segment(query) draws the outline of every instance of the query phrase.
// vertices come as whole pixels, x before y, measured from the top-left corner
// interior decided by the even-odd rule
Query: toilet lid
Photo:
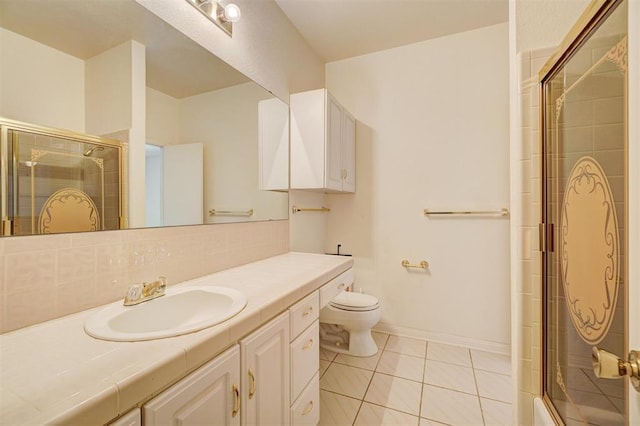
[[[378,299],[374,296],[366,294],[353,292],[349,292],[343,291],[329,303],[334,307],[340,309],[352,311],[366,311],[376,309],[379,305]]]

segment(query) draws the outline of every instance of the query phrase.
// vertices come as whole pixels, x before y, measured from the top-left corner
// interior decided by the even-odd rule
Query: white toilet
[[[373,355],[379,350],[371,334],[372,327],[376,325],[381,317],[381,309],[378,299],[374,296],[361,293],[343,291],[324,307],[320,310],[320,320],[321,324],[320,333],[320,346],[329,350],[354,356],[360,356],[364,357]]]

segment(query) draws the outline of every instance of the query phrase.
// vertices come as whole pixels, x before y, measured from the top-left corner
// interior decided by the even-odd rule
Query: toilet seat
[[[330,306],[340,310],[360,312],[367,311],[371,311],[379,308],[379,300],[374,296],[366,294],[353,292],[342,292],[330,302]]]

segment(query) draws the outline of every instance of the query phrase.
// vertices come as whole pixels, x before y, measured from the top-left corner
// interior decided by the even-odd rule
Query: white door
[[[199,224],[203,224],[203,143],[198,143],[190,144],[170,145],[164,147],[163,158],[163,208],[164,226]]]
[[[168,425],[194,426],[211,425],[240,425],[239,373],[238,368],[240,359],[238,345],[230,349],[156,397],[143,406],[144,422],[145,426]]]
[[[273,320],[240,342],[241,352],[241,383],[242,405],[242,425],[288,425],[290,417],[289,403],[290,381],[289,320],[288,312]]]

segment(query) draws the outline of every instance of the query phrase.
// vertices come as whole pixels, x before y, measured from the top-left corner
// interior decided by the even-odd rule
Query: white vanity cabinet
[[[319,292],[315,291],[311,294],[290,308],[291,336],[290,350],[291,354],[291,425],[316,425],[319,421],[319,321]]]
[[[142,426],[141,411],[139,408],[135,408],[124,415],[118,419],[110,423],[109,422],[109,426]]]
[[[160,394],[143,406],[144,420],[144,426],[174,425],[178,424],[184,426],[221,425],[240,425],[240,396],[239,392],[240,376],[240,351],[238,345],[236,345]]]
[[[184,426],[223,425],[284,425],[290,422],[290,403],[289,318],[287,311],[243,339],[236,345],[163,392],[143,406],[144,426],[154,426],[176,424]]]
[[[290,95],[291,151],[291,188],[321,190],[332,192],[355,192],[355,118],[325,89],[320,89]]]
[[[289,313],[285,312],[259,329],[240,341],[241,355],[241,369],[242,425],[284,425],[289,424],[290,367],[289,348]]]

